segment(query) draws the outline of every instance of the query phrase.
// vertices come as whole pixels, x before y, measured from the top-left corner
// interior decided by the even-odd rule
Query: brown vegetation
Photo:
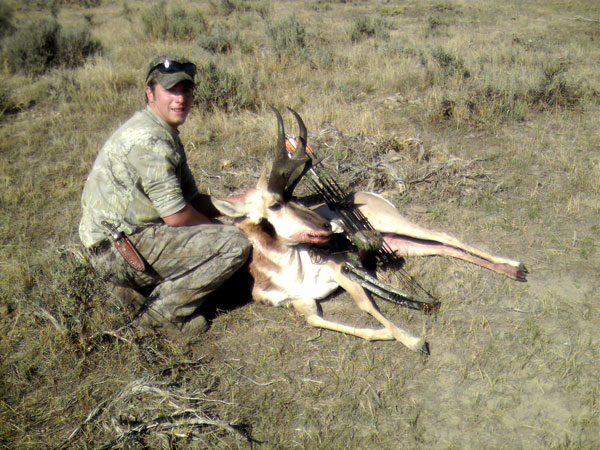
[[[1,70],[0,99],[0,448],[250,448],[249,436],[258,448],[600,448],[599,309],[598,297],[600,205],[599,3],[588,1],[295,1],[223,0],[151,3],[137,0],[0,1]],[[126,326],[134,313],[119,302],[79,256],[77,233],[80,193],[93,159],[106,138],[142,104],[145,63],[159,53],[183,53],[199,64],[203,78],[197,90],[197,108],[181,131],[201,190],[223,196],[241,193],[254,185],[273,145],[277,127],[267,105],[295,108],[307,122],[310,144],[328,157],[326,164],[345,188],[380,191],[414,220],[451,233],[476,246],[525,262],[531,272],[529,284],[515,283],[465,263],[434,258],[408,261],[404,269],[443,302],[441,310],[430,317],[381,303],[385,315],[427,337],[433,354],[426,360],[392,342],[371,343],[330,332],[318,333],[290,311],[249,304],[218,315],[208,333],[186,350],[158,336],[140,336]],[[328,315],[359,324],[364,320],[343,294],[324,304]],[[53,45],[44,48],[24,30],[34,22]],[[390,271],[381,275],[394,284],[402,279]]]

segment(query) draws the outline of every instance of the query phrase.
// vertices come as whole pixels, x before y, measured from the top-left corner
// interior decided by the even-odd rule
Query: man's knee
[[[186,235],[183,239],[185,251],[179,253],[172,249],[173,258],[166,258],[166,263],[159,260],[154,265],[165,274],[170,270],[172,274],[157,286],[150,297],[146,312],[142,315],[144,323],[160,326],[187,322],[195,314],[201,312],[205,297],[225,282],[245,264],[251,252],[251,242],[237,227],[226,225],[216,227],[201,227],[185,230]]]
[[[249,256],[251,251],[251,244],[247,237],[235,226],[227,225],[223,225],[219,227],[218,233],[200,237],[199,245],[202,246],[206,245],[213,246],[214,251],[218,254],[223,268],[228,267],[232,267],[236,269],[240,267],[245,263]]]
[[[233,227],[233,229],[229,230],[230,235],[228,239],[232,249],[234,249],[235,253],[239,253],[239,258],[240,264],[243,264],[247,259],[251,251],[251,244],[248,238],[237,228]]]

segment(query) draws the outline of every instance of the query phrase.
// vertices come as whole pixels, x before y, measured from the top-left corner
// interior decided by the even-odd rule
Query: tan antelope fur
[[[367,291],[342,273],[345,256],[314,251],[314,245],[326,243],[337,226],[334,215],[327,209],[319,209],[318,213],[291,201],[292,190],[311,164],[305,150],[307,131],[299,115],[290,109],[296,118],[300,130],[297,149],[292,158],[288,157],[285,147],[285,134],[281,115],[275,110],[278,122],[277,155],[268,180],[264,172],[256,187],[251,189],[243,197],[228,199],[212,199],[216,207],[225,215],[237,218],[237,226],[248,236],[253,246],[249,269],[253,279],[252,298],[258,302],[275,306],[291,306],[303,315],[310,325],[349,334],[369,340],[397,340],[412,350],[429,354],[428,345],[424,340],[395,325],[382,314]],[[526,281],[527,269],[518,262],[492,256],[463,244],[451,236],[427,230],[404,219],[392,204],[376,194],[360,192],[354,195],[354,202],[375,228],[383,233],[387,243],[402,256],[443,255],[457,257],[496,271],[516,280]],[[361,310],[366,311],[381,324],[382,328],[359,328],[324,319],[318,302],[333,293],[339,287],[345,289],[352,297]]]

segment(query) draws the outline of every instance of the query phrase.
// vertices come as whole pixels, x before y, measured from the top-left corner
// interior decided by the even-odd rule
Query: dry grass
[[[76,69],[55,69],[39,76],[10,73],[2,63],[0,134],[0,243],[0,448],[523,448],[600,448],[599,357],[600,306],[598,302],[600,186],[599,28],[600,8],[595,2],[404,1],[397,4],[375,0],[353,3],[326,1],[167,1],[167,8],[202,12],[208,31],[230,40],[227,51],[214,53],[198,45],[202,36],[163,40],[145,37],[141,16],[151,7],[146,1],[54,2],[61,25],[88,23],[104,51]],[[138,336],[126,326],[133,313],[118,302],[78,256],[79,194],[96,153],[111,131],[143,104],[142,81],[146,61],[163,52],[181,53],[243,79],[236,98],[251,99],[231,111],[198,109],[181,130],[200,189],[219,195],[242,192],[254,184],[274,143],[275,121],[266,106],[291,106],[306,118],[311,144],[328,157],[327,164],[345,187],[381,191],[417,222],[448,231],[479,247],[524,261],[531,270],[530,282],[523,286],[467,264],[434,258],[408,261],[404,268],[444,303],[438,314],[428,317],[381,303],[382,310],[395,321],[427,337],[433,354],[426,360],[391,342],[367,343],[351,337],[311,329],[291,311],[249,304],[217,316],[209,332],[187,351],[157,336]],[[327,314],[350,323],[369,323],[342,293],[323,305]],[[13,5],[13,20],[51,16],[42,1]],[[272,31],[286,24],[299,34],[286,39]]]

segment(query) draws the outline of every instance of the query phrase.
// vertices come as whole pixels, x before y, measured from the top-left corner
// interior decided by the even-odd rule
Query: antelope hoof
[[[517,271],[518,281],[526,282],[527,280],[527,275],[529,272],[527,268],[521,263],[519,266]]]
[[[523,263],[519,263],[518,267],[516,267],[516,271],[514,279],[517,281],[523,282],[527,282],[527,276],[529,272],[528,270]]]
[[[414,351],[420,353],[425,356],[430,356],[429,344],[423,339],[422,338],[418,338],[409,348]]]
[[[529,272],[527,268],[521,263],[519,263],[518,266],[515,266],[507,264],[501,264],[495,265],[493,270],[506,276],[511,279],[521,282],[527,282],[527,275]]]

